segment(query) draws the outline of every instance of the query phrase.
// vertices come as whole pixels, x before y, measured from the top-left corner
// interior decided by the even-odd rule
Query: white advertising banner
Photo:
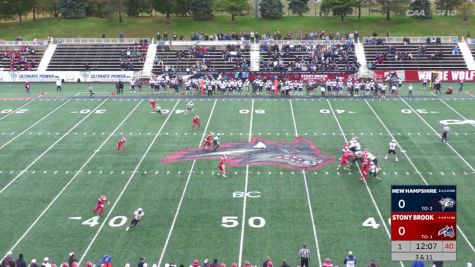
[[[126,81],[130,81],[134,76],[134,71],[46,71],[42,72],[38,71],[0,71],[0,82],[23,82],[27,81],[32,82],[54,82],[59,78],[67,82],[115,82],[119,80]]]

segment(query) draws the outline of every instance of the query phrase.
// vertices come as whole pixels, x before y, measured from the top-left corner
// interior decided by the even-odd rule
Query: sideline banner
[[[426,79],[430,81],[432,77],[438,77],[442,79],[442,81],[449,82],[457,82],[461,81],[470,82],[475,82],[475,71],[463,70],[439,70],[435,71],[425,70],[374,70],[375,76],[386,79],[394,75],[408,82],[417,82]]]
[[[127,82],[131,80],[134,76],[134,71],[46,71],[42,72],[38,71],[0,71],[0,82],[52,82],[56,81],[59,78],[67,82],[114,82],[120,80]]]

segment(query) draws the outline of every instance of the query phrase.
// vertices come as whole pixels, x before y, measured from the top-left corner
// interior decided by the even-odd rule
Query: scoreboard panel
[[[393,261],[456,261],[456,186],[451,185],[445,186],[393,185],[391,189],[391,257]]]

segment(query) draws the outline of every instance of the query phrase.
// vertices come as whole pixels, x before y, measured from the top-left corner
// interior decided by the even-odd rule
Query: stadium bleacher
[[[323,73],[330,72],[337,72],[354,73],[358,71],[358,66],[354,51],[354,46],[352,43],[346,44],[342,43],[340,44],[322,44],[292,45],[261,45],[261,59],[260,66],[261,70],[280,71],[319,72]]]
[[[147,50],[147,45],[142,46],[136,43],[125,43],[123,44],[58,44],[48,67],[47,70],[56,71],[77,71],[88,70],[109,71],[132,70],[137,71],[142,69]]]
[[[392,70],[397,70],[404,69],[408,70],[415,69],[421,70],[466,69],[467,67],[464,59],[458,48],[457,44],[448,44],[444,43],[436,44],[416,43],[418,44],[409,43],[405,44],[397,43],[386,43],[382,44],[365,44],[364,48],[369,69]]]
[[[46,48],[45,46],[44,46],[17,45],[19,46],[0,46],[0,70],[11,71],[18,71],[29,70],[36,71],[39,64]]]
[[[157,50],[157,55],[154,64],[153,71],[154,73],[171,71],[177,73],[190,73],[194,71],[217,71],[221,72],[225,71],[248,70],[249,68],[250,55],[248,47],[241,47],[233,45],[223,46],[198,46],[193,46],[181,47],[159,46]]]

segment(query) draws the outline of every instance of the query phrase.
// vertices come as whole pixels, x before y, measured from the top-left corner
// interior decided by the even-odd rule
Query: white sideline
[[[0,117],[0,121],[8,117],[13,114],[17,111],[21,109],[26,106],[32,102],[36,100],[36,98],[34,98],[32,99],[21,106],[17,108],[11,112],[2,117]]]
[[[67,104],[69,102],[73,100],[71,99],[70,99],[65,102],[50,112],[42,118],[17,135],[13,138],[8,141],[0,147],[0,150],[15,140],[29,130],[38,124],[51,115],[63,106]]]
[[[107,215],[104,219],[96,233],[88,245],[86,249],[80,259],[78,265],[80,266],[85,257],[97,238],[101,231],[104,226],[125,192],[133,178],[134,178],[137,171],[140,166],[160,134],[166,124],[176,108],[180,102],[180,100],[178,100],[171,111],[169,113],[166,119],[155,135],[153,139],[140,159],[135,168],[132,172],[127,182],[114,203],[109,211]]]
[[[390,136],[396,143],[399,147],[401,152],[402,152],[414,169],[424,183],[426,185],[430,185],[429,184],[425,178],[415,165],[407,153],[407,150],[403,148],[394,136],[390,131],[382,120],[372,107],[366,99],[365,101],[366,103],[384,128]],[[474,253],[475,253],[475,249],[464,233],[457,223],[457,228],[462,235],[465,240]]]
[[[26,236],[36,224],[63,193],[82,171],[86,166],[92,159],[100,150],[113,135],[123,124],[138,107],[143,100],[138,103],[120,123],[114,130],[102,143],[93,153],[86,161],[69,181],[53,199],[48,205],[35,220],[24,233],[8,251],[13,251],[16,247]]]
[[[164,245],[158,261],[158,266],[161,266],[162,261],[174,228],[183,201],[193,172],[194,167],[196,163],[196,158],[193,162],[188,175],[187,180],[180,199],[171,225]],[[217,102],[216,98],[213,105],[207,122],[202,136],[204,136],[206,133],[214,111]],[[202,143],[202,139],[200,138],[199,142],[198,147],[200,147]]]
[[[400,98],[412,111],[413,112],[437,135],[438,134],[436,130],[417,112],[415,111],[413,107],[409,104],[402,98]],[[465,163],[472,171],[473,172],[475,172],[475,168],[472,167],[457,151],[447,142],[448,143],[444,143]]]
[[[89,113],[85,116],[71,128],[57,140],[51,145],[42,153],[25,168],[12,180],[0,190],[0,194],[4,192],[7,188],[19,178],[32,166],[39,160],[47,153],[58,143],[63,139],[72,131],[91,115],[100,107],[107,101],[110,99],[108,98],[105,99]]]
[[[249,168],[249,164],[247,164],[246,167],[245,182],[243,200],[243,207],[242,214],[241,229],[240,244],[238,262],[238,267],[241,267],[242,262],[242,258],[244,243],[244,236],[246,221],[247,198],[248,186]],[[251,105],[251,109],[250,114],[251,112],[250,123],[248,141],[249,142],[251,141],[252,137],[253,120],[254,108],[254,99],[252,99]]]
[[[370,188],[369,187],[366,181],[364,181],[365,186],[371,199],[380,219],[384,227],[389,238],[391,238],[391,234],[386,224],[386,220],[383,217]],[[345,142],[348,142],[347,138],[336,115],[330,102],[328,99],[326,99],[331,111],[343,136],[345,140]],[[399,261],[400,265],[404,267],[403,261]],[[358,167],[359,171],[360,171],[359,165]]]
[[[302,170],[307,198],[308,205],[309,209],[313,232],[314,239],[316,247],[318,259],[318,266],[321,267],[322,265],[322,260],[319,246],[318,237],[316,229],[316,225],[315,221],[311,202],[305,170]],[[291,111],[293,122],[296,137],[299,137],[298,131],[297,129],[295,116],[293,107],[292,100],[289,100]]]

